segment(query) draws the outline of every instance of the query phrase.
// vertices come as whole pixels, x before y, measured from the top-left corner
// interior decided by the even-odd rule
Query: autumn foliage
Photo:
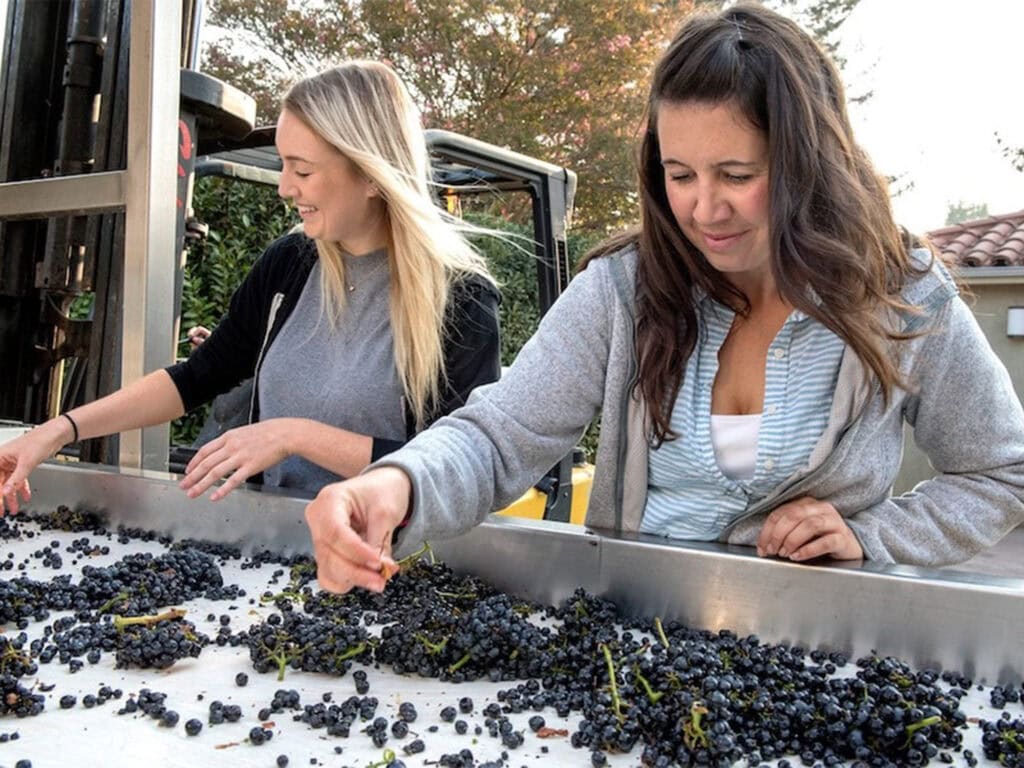
[[[655,58],[694,3],[690,0],[337,0],[330,2],[299,2],[284,0],[216,0],[212,6],[204,69],[257,97],[262,123],[275,119],[277,98],[288,82],[346,58],[373,58],[388,61],[407,82],[424,111],[426,127],[453,130],[573,169],[580,176],[574,225],[597,234],[636,219],[632,150],[642,125],[647,78]]]

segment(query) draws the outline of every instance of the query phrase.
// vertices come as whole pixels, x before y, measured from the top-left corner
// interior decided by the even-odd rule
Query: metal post
[[[177,134],[178,130],[180,34],[167,34],[167,30],[181,30],[181,4],[156,0],[135,0],[131,6],[128,139],[127,144],[125,257],[124,267],[121,384],[126,385],[173,362],[175,336],[173,296],[176,262],[175,247]],[[168,452],[169,426],[165,424],[121,435],[119,461],[120,465],[165,470]]]

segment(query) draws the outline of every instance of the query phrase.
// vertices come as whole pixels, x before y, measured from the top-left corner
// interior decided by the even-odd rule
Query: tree
[[[1024,147],[1016,147],[1006,143],[1004,139],[997,132],[995,136],[997,144],[1000,148],[1002,155],[1009,160],[1014,169],[1020,172],[1024,173]]]
[[[799,22],[815,36],[823,46],[837,61],[840,65],[844,62],[837,55],[839,29],[861,0],[816,0],[812,2],[805,0],[776,0],[776,6],[781,10],[789,9],[795,12]]]
[[[803,26],[810,31],[829,54],[840,70],[845,70],[846,62],[845,58],[839,54],[840,29],[861,0],[775,0],[774,7],[781,12],[789,14]],[[860,103],[872,98],[873,90],[853,95],[848,94],[849,101]]]
[[[219,0],[212,7],[211,22],[227,32],[208,48],[204,60],[207,71],[251,93],[259,101],[261,118],[269,122],[276,114],[276,102],[286,83],[343,58],[375,58],[389,62],[409,86],[425,114],[426,126],[456,131],[573,169],[580,176],[576,225],[593,232],[603,232],[636,219],[632,150],[643,121],[647,81],[653,62],[695,0],[337,0],[331,3],[278,0]]]
[[[983,203],[979,204],[973,204],[961,201],[948,205],[945,225],[948,226],[959,224],[966,221],[972,221],[984,218],[990,215],[987,204]]]

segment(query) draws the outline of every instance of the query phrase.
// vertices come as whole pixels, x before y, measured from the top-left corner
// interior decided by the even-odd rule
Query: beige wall
[[[968,298],[977,319],[989,342],[1008,370],[1019,398],[1024,402],[1024,338],[1008,338],[1006,334],[1007,326],[1007,309],[1012,306],[1024,306],[1024,268],[995,267],[974,270],[966,269],[961,276],[974,294],[973,300]],[[934,474],[925,456],[913,442],[911,430],[907,429],[906,434],[904,460],[894,489],[895,493],[900,493]]]

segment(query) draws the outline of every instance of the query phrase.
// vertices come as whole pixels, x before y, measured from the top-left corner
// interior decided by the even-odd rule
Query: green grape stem
[[[385,748],[382,753],[382,760],[371,762],[367,764],[366,768],[383,768],[389,765],[396,760],[396,754],[391,748]]]
[[[1005,740],[1007,744],[1013,747],[1016,752],[1024,752],[1024,745],[1017,741],[1014,732],[1007,730],[1002,730],[999,735]]]
[[[425,635],[418,633],[412,636],[421,643],[427,649],[428,653],[435,655],[441,653],[447,645],[448,639],[447,637],[442,640],[438,643],[431,642]]]
[[[912,736],[917,731],[923,728],[943,722],[942,719],[939,715],[934,715],[920,720],[907,726],[906,729],[908,736]]]
[[[437,591],[435,594],[440,597],[443,597],[455,600],[476,600],[478,596],[475,592],[471,591],[461,592],[453,592]]]
[[[604,642],[599,646],[604,656],[609,677],[610,691],[612,699],[613,707],[616,717],[621,724],[624,720],[624,716],[622,712],[622,703],[619,696],[616,678],[616,671],[610,648]]]
[[[23,651],[16,650],[9,645],[0,656],[0,670],[6,669],[8,664],[12,662],[20,662],[26,665],[30,663],[30,656]]]
[[[130,617],[114,616],[114,627],[119,632],[123,632],[126,627],[132,625],[143,625],[150,627],[161,622],[182,619],[187,613],[186,609],[174,608],[159,614]]]
[[[690,719],[684,723],[684,743],[688,748],[693,749],[698,745],[701,747],[707,747],[709,742],[707,735],[702,726],[703,716],[707,714],[709,710],[703,703],[698,701],[692,704],[690,710]]]
[[[130,596],[128,592],[122,592],[113,597],[98,608],[98,613],[103,614],[111,610],[116,605],[121,602],[124,602],[128,600]]]
[[[909,746],[914,733],[923,728],[938,724],[942,722],[942,717],[935,715],[920,720],[914,723],[907,725],[905,729],[907,736],[904,746]]]
[[[655,617],[654,622],[657,635],[664,648],[669,649],[669,642],[665,633],[660,617]]]
[[[309,645],[289,651],[285,651],[288,644],[287,634],[280,634],[277,639],[278,641],[273,650],[264,643],[260,644],[266,655],[267,660],[274,662],[278,669],[278,681],[284,681],[285,673],[288,664],[295,659],[299,657],[308,650]]]
[[[664,694],[664,691],[654,691],[648,680],[642,675],[637,667],[633,667],[633,671],[636,678],[644,690],[651,704],[657,704]]]
[[[347,650],[336,656],[336,662],[343,662],[347,660],[358,656],[366,651],[367,647],[366,642],[361,642],[356,645],[349,648]]]
[[[425,555],[429,554],[431,563],[434,564],[434,558],[432,550],[428,542],[423,542],[421,548],[415,552],[396,562],[400,568],[404,566],[412,563],[418,560]]]

